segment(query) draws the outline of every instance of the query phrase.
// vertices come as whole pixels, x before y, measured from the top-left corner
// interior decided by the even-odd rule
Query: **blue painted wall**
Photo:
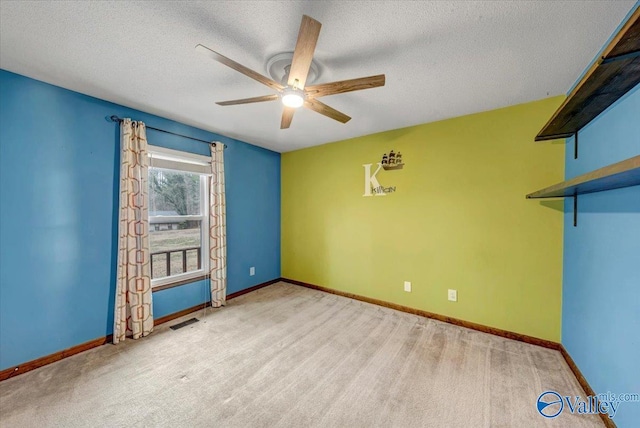
[[[562,342],[596,393],[612,392],[617,393],[629,392],[640,393],[640,259],[640,185],[628,188],[580,196],[578,200],[578,226],[573,228],[573,206],[570,197],[565,201]],[[579,158],[574,160],[572,139],[568,139],[566,150],[566,178],[571,178],[590,171],[640,154],[640,85],[633,90],[579,132]],[[640,403],[622,403],[614,420],[620,428],[636,426],[640,420]]]
[[[104,118],[113,114],[144,121],[149,125],[206,140],[223,141],[228,147],[225,153],[225,173],[227,197],[228,269],[228,292],[232,293],[280,276],[280,154],[195,128],[0,70],[0,369],[20,364],[112,333],[117,239],[117,195],[119,183],[119,127]],[[206,296],[206,281],[194,283],[154,293],[154,316],[159,317],[202,303]],[[209,154],[207,144],[148,130],[148,141],[155,145],[202,154]],[[249,277],[249,266],[256,266],[256,276]]]

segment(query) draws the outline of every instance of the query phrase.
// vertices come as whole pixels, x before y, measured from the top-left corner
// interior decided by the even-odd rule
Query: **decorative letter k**
[[[382,167],[382,163],[377,163],[378,167],[375,172],[371,175],[371,168],[372,164],[363,164],[365,171],[364,196],[372,196],[372,187],[377,188],[381,187],[376,177],[377,173],[379,172]],[[375,193],[376,196],[387,196],[383,191],[379,193]]]

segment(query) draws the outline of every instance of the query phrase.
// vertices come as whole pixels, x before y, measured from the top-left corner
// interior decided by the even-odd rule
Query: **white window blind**
[[[149,159],[149,166],[155,168],[185,171],[201,174],[211,174],[211,157],[174,150],[156,146],[148,145]]]

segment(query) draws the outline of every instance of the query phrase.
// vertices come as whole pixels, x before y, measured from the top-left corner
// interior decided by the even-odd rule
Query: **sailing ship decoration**
[[[403,169],[404,165],[402,158],[402,155],[399,151],[396,155],[392,149],[387,156],[386,152],[383,154],[381,162],[382,167],[385,171],[392,170],[396,170]]]

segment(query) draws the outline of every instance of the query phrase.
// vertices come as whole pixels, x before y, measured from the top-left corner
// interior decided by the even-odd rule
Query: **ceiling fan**
[[[217,102],[218,105],[225,106],[279,100],[280,98],[284,106],[280,129],[289,128],[296,108],[303,106],[311,110],[343,123],[347,122],[352,118],[345,114],[321,102],[317,98],[324,96],[384,86],[385,82],[385,74],[309,86],[305,86],[321,27],[320,23],[307,15],[303,15],[298,37],[291,64],[281,83],[254,71],[200,44],[196,45],[196,50],[233,69],[275,90],[276,94],[255,97],[221,102]]]

